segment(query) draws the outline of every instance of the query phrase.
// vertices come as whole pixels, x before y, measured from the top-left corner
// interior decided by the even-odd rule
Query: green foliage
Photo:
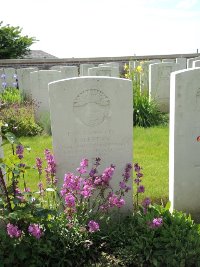
[[[19,89],[14,88],[10,87],[12,88],[7,88],[1,93],[0,94],[0,101],[3,105],[7,105],[16,103],[20,104],[23,100],[23,98],[19,90]]]
[[[3,26],[3,22],[0,22],[0,59],[20,58],[21,57],[25,55],[30,51],[29,48],[36,40],[35,37],[22,36],[21,34],[22,30],[19,26],[15,27],[9,25]]]
[[[199,225],[193,223],[191,218],[180,212],[175,211],[171,214],[168,207],[164,208],[161,206],[151,206],[146,214],[141,210],[133,216],[131,216],[125,219],[109,225],[109,228],[101,229],[103,230],[99,233],[104,241],[104,251],[106,254],[109,250],[109,258],[107,255],[107,261],[117,259],[120,264],[116,265],[105,265],[108,266],[167,266],[173,267],[182,266],[200,266],[200,232]],[[152,219],[160,216],[163,220],[163,225],[156,229],[149,228],[149,223]],[[106,266],[100,264],[95,266]]]
[[[160,112],[158,106],[154,100],[149,100],[149,95],[145,92],[141,92],[140,85],[140,75],[142,75],[142,67],[140,66],[134,69],[130,69],[126,64],[125,66],[125,77],[132,80],[133,86],[133,110],[134,108],[133,117],[133,125],[136,126],[144,127],[148,127],[167,124],[168,120],[168,119],[167,115]]]
[[[3,127],[2,125],[2,132],[4,133],[8,131],[12,132],[17,136],[33,136],[41,133],[42,132],[42,128],[35,122],[34,113],[34,107],[33,103],[29,102],[24,102],[23,104],[19,104],[15,103],[7,106],[6,107],[1,109],[0,116],[0,121],[2,121],[4,125]]]
[[[168,121],[168,119],[167,115],[160,112],[157,105],[155,101],[149,99],[148,95],[144,92],[145,93],[141,93],[139,89],[135,87],[134,91],[133,102],[134,103],[133,124],[135,126],[145,127],[150,127],[160,125],[166,125]]]
[[[15,146],[21,145],[19,141],[12,133],[7,133],[5,136],[11,145],[13,153],[9,156],[0,161],[0,169],[5,168],[8,183],[11,182],[12,186],[8,186],[7,192],[10,197],[10,210],[3,200],[5,196],[1,191],[0,200],[0,266],[8,267],[13,266],[72,266],[99,267],[110,266],[139,267],[143,266],[172,267],[191,267],[200,266],[200,226],[194,223],[189,216],[177,211],[170,213],[170,203],[167,203],[165,207],[157,205],[151,205],[143,207],[139,206],[136,212],[127,216],[123,216],[118,212],[112,217],[101,221],[100,226],[100,231],[93,233],[89,232],[85,223],[85,216],[77,217],[73,222],[66,214],[62,212],[62,208],[54,205],[55,199],[55,190],[45,190],[42,192],[30,192],[22,193],[26,201],[20,202],[12,193],[14,192],[13,188],[19,185],[16,181],[24,178],[24,174],[28,172],[30,167],[26,163],[23,167],[21,163],[25,163],[24,158],[20,159],[15,153]],[[27,230],[30,223],[36,223],[43,226],[44,234],[38,239],[31,235]],[[8,235],[6,228],[7,223],[17,224],[22,231],[22,235],[18,238],[13,238]],[[162,218],[162,223],[157,227],[152,227],[152,221],[156,218]],[[3,180],[1,179],[1,189],[4,185]]]

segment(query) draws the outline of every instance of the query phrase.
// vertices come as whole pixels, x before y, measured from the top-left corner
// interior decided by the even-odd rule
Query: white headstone
[[[60,69],[62,65],[56,65],[51,67],[50,66],[50,70],[55,70],[60,71]]]
[[[193,60],[194,61],[200,60],[200,57],[194,57],[196,58],[191,58],[187,60],[187,68],[192,68],[193,64]]]
[[[156,63],[149,66],[149,93],[150,99],[154,99],[157,103],[159,107],[162,112],[169,112],[170,89],[170,74],[175,71],[179,70],[180,68],[179,64],[171,63]]]
[[[61,71],[62,75],[62,77],[63,79],[75,77],[78,77],[78,67],[76,66],[55,66],[51,67],[51,70],[54,70]]]
[[[180,65],[181,67],[181,69],[186,69],[187,67],[187,59],[185,58],[176,58],[176,63]]]
[[[4,68],[4,72],[6,76],[6,79],[7,87],[16,87],[16,72],[14,68]]]
[[[95,65],[93,64],[80,64],[80,76],[88,76],[88,69],[91,68],[95,67]]]
[[[19,90],[22,92],[25,97],[30,98],[31,98],[31,92],[30,77],[30,73],[38,70],[38,68],[34,67],[30,68],[21,68],[16,70],[17,74]]]
[[[123,170],[126,163],[132,162],[132,125],[133,121],[132,100],[132,82],[126,79],[99,77],[82,77],[80,78],[74,78],[51,83],[49,85],[50,107],[52,128],[53,144],[53,148],[57,164],[57,177],[59,177],[59,185],[63,183],[64,174],[68,172],[74,172],[83,158],[89,158],[90,164],[94,163],[95,158],[101,157],[101,166],[99,170],[102,171],[111,164],[116,165],[116,171],[112,183],[113,188],[117,189],[122,176]],[[127,208],[132,210],[133,204],[133,193],[131,189],[125,199]],[[129,183],[132,189],[132,180]]]
[[[175,59],[162,59],[162,62],[165,63],[175,63]]]
[[[64,79],[68,78],[77,77],[78,77],[78,67],[76,66],[62,66],[64,67],[60,67],[60,70],[62,74]]]
[[[192,66],[193,68],[200,67],[200,60],[196,60],[198,61],[193,61],[193,65]]]
[[[190,213],[197,218],[200,219],[200,195],[199,191],[200,185],[200,110],[200,68],[191,69],[175,72],[171,74],[170,118],[170,141],[169,164],[169,197],[173,209],[175,209]]]
[[[48,87],[48,83],[62,79],[62,75],[61,72],[54,70],[41,70],[39,71],[32,72],[30,73],[31,93],[32,97],[36,102],[38,104],[38,108],[36,110],[36,116],[37,120],[43,123],[43,121],[49,117],[49,100]]]
[[[100,66],[102,67],[98,67],[90,68],[88,70],[88,75],[91,76],[104,76],[115,77],[119,77],[119,73],[118,68],[114,67],[106,66]]]
[[[98,65],[100,67],[105,66],[118,68],[119,71],[120,64],[117,62],[108,62],[106,63],[102,63]]]
[[[145,93],[149,94],[149,66],[152,64],[156,63],[160,63],[161,61],[158,59],[154,59],[156,60],[145,61],[141,63],[142,70],[140,74],[140,89],[142,93],[147,92]]]

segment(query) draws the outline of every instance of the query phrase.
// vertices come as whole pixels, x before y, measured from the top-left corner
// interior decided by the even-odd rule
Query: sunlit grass
[[[134,162],[138,162],[143,168],[144,175],[143,179],[146,191],[144,195],[151,197],[159,203],[163,201],[164,203],[168,198],[168,162],[169,154],[168,150],[169,138],[168,127],[155,127],[151,128],[135,128],[134,133]]]

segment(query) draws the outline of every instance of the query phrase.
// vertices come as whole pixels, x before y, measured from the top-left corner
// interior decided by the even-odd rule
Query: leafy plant
[[[7,133],[3,136],[11,143],[12,153],[8,158],[1,160],[0,165],[0,201],[1,210],[0,219],[1,224],[0,231],[0,246],[1,250],[0,255],[1,262],[6,266],[14,265],[19,266],[25,262],[29,266],[43,266],[45,258],[47,266],[54,266],[51,264],[57,264],[57,266],[80,266],[79,264],[87,261],[87,256],[94,254],[90,248],[92,244],[91,237],[100,230],[100,222],[105,224],[109,216],[108,210],[115,208],[121,208],[125,203],[123,199],[124,195],[129,189],[126,183],[130,177],[131,164],[127,165],[118,191],[114,193],[110,185],[110,181],[114,173],[115,167],[112,165],[104,170],[103,174],[98,174],[97,169],[100,163],[100,159],[96,159],[95,164],[89,172],[88,177],[86,176],[88,165],[88,159],[81,160],[80,167],[76,169],[79,174],[67,173],[64,178],[64,182],[60,192],[57,189],[56,165],[54,157],[48,149],[45,150],[45,163],[40,158],[36,158],[36,169],[38,173],[38,191],[32,191],[28,186],[27,181],[25,176],[30,168],[24,161],[24,151],[25,149],[13,133]],[[7,181],[5,183],[4,174],[5,173]],[[60,253],[56,250],[60,248]],[[46,250],[47,246],[51,246]],[[78,252],[80,256],[76,256]]]
[[[12,88],[7,88],[1,93],[0,94],[0,99],[1,105],[8,105],[12,104],[17,103],[19,104],[23,102],[23,98],[19,90],[20,89]]]
[[[2,130],[3,133],[10,132],[8,131],[12,132],[17,136],[33,136],[41,133],[42,132],[42,128],[35,122],[34,113],[34,103],[30,102],[23,102],[25,103],[21,104],[16,103],[8,105],[4,107],[0,107],[1,112],[0,113],[0,119],[3,123]]]
[[[166,114],[160,112],[158,106],[154,100],[153,99],[149,100],[148,94],[145,92],[141,92],[140,87],[140,76],[142,72],[142,67],[140,66],[134,69],[130,69],[126,64],[125,66],[125,77],[132,80],[133,86],[133,110],[134,108],[133,117],[133,125],[136,125],[142,127],[149,127],[159,125],[163,125],[167,123],[168,119]]]

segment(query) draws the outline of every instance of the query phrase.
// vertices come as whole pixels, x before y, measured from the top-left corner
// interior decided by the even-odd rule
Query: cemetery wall
[[[165,59],[188,58],[186,59],[197,57],[200,55],[198,53],[194,53],[192,54],[184,54],[162,55],[154,55],[138,56],[134,56],[112,57],[106,57],[84,58],[66,58],[58,59],[60,58],[52,59],[8,59],[0,60],[0,68],[5,68],[12,67],[16,69],[20,68],[35,67],[42,70],[43,69],[47,70],[56,65],[63,65],[78,66],[79,68],[80,64],[86,64],[91,63],[97,66],[100,64],[110,62],[118,62],[122,66],[122,70],[124,64],[127,63],[132,60],[137,60],[142,61],[160,59],[160,60]]]

